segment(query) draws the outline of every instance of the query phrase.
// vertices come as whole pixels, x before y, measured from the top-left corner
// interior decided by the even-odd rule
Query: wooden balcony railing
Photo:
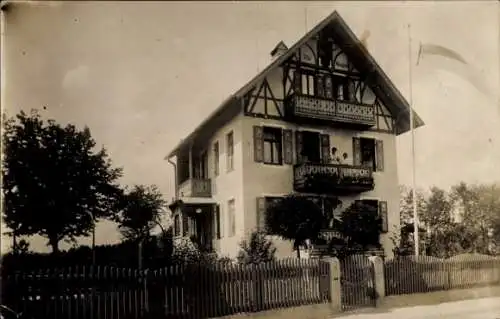
[[[189,179],[180,184],[179,189],[179,193],[181,197],[212,197],[211,186],[211,179],[206,179],[192,178],[194,179]]]
[[[351,193],[356,193],[373,190],[374,186],[374,181],[371,168],[337,164],[309,163],[302,163],[294,166],[294,189],[299,192],[331,194],[340,192]]]
[[[356,102],[342,101],[297,94],[294,94],[286,100],[286,116],[290,119],[311,119],[341,123],[369,127],[376,124],[375,111],[375,107],[372,105],[361,104]]]

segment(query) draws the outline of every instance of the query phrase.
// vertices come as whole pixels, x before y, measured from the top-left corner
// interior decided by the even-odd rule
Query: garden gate
[[[341,282],[342,306],[344,310],[350,310],[355,308],[370,307],[376,307],[376,300],[374,274],[373,265],[366,255],[352,255],[342,259],[340,262],[341,270]]]

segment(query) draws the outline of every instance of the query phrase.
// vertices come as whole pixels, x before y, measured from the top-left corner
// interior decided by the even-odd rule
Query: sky
[[[358,37],[369,30],[368,49],[427,125],[415,131],[416,185],[425,189],[433,185],[446,188],[462,180],[469,183],[487,183],[500,181],[500,94],[499,5],[496,1],[396,2],[279,1],[273,2],[94,2],[75,2],[18,4],[4,16],[2,67],[2,109],[12,115],[20,110],[41,109],[43,116],[82,127],[87,124],[98,144],[106,147],[114,164],[124,169],[122,185],[156,184],[169,201],[173,196],[173,168],[163,157],[224,100],[241,87],[271,61],[269,53],[281,39],[289,46],[336,9]],[[457,63],[442,68],[446,61],[431,62],[424,57],[419,65],[415,66],[419,43],[434,43],[453,49],[467,61],[467,72],[472,72],[488,89],[485,95],[462,76]],[[399,184],[411,185],[411,134],[404,134],[397,138]],[[120,239],[114,224],[102,223],[97,226],[96,243],[112,243]],[[47,251],[45,239],[34,238],[31,248]],[[10,240],[3,238],[3,249],[11,244]],[[410,51],[414,65],[410,74]]]

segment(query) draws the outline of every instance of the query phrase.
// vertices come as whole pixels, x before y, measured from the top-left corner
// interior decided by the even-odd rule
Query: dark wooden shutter
[[[375,148],[376,150],[376,170],[379,171],[384,171],[384,156],[383,141],[381,140],[376,140]]]
[[[356,166],[361,166],[361,139],[357,137],[353,137],[353,165]]]
[[[387,201],[379,201],[379,206],[378,204],[379,212],[379,216],[381,220],[381,232],[383,233],[387,233],[388,231],[388,216]]]
[[[263,134],[263,127],[259,126],[253,126],[254,149],[254,161],[257,162],[263,162],[264,154],[264,148],[263,143],[264,145]]]
[[[323,75],[318,74],[316,77],[316,83],[315,87],[316,91],[316,95],[319,97],[324,97],[325,95],[325,90],[324,86]]]
[[[296,154],[297,164],[303,163],[304,160],[302,155],[303,145],[303,132],[299,131],[296,131],[295,136],[296,134],[296,142],[295,140],[296,146]]]
[[[256,204],[256,216],[257,230],[264,231],[266,227],[265,226],[266,202],[266,198],[264,197],[257,197]]]
[[[184,237],[188,235],[189,233],[189,221],[188,217],[184,212],[182,215],[182,233]]]
[[[294,73],[294,77],[293,81],[294,85],[294,91],[297,95],[298,94],[302,93],[302,75],[300,72],[296,71]]]
[[[220,239],[221,237],[221,226],[220,209],[220,205],[215,205],[214,210],[214,221],[215,235],[216,239]]]
[[[330,158],[331,160],[330,153],[330,138],[328,134],[321,134],[320,138],[321,146],[321,156],[323,163],[330,163]]]
[[[283,160],[284,164],[292,164],[293,162],[293,135],[292,130],[285,129],[284,131],[283,129],[283,147],[284,153]]]

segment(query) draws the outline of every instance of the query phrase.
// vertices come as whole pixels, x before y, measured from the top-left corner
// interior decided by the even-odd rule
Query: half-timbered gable
[[[356,66],[359,62],[348,55],[343,48],[348,44],[342,42],[342,38],[338,36],[340,25],[333,21],[305,37],[296,45],[282,54],[286,58],[274,62],[262,78],[247,89],[246,96],[244,100],[244,115],[265,118],[278,119],[290,122],[301,123],[306,122],[335,127],[343,126],[352,128],[377,131],[394,134],[398,133],[396,121],[401,113],[401,108],[387,108],[383,101],[382,91],[375,93],[373,88],[378,84],[373,81],[373,71],[367,72],[360,72]]]

